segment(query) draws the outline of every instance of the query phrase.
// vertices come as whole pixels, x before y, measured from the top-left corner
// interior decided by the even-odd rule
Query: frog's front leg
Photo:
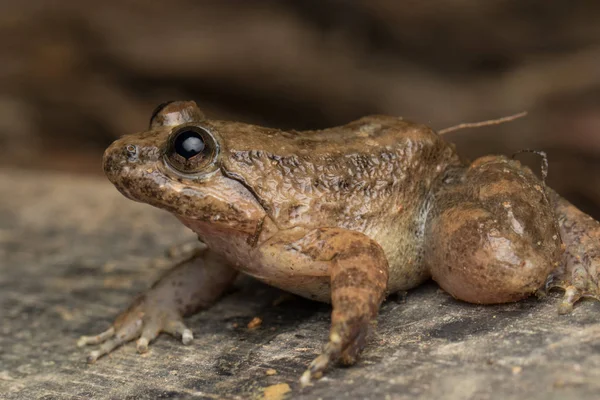
[[[554,206],[562,239],[565,247],[562,263],[550,276],[547,283],[548,288],[557,287],[566,290],[563,300],[559,306],[559,313],[566,314],[573,310],[573,304],[583,297],[590,297],[600,301],[600,223],[578,209],[573,205],[553,191],[549,189],[549,195]]]
[[[204,249],[196,252],[187,259],[176,265],[164,275],[146,292],[134,300],[128,309],[121,313],[107,331],[94,336],[82,336],[78,342],[78,346],[101,344],[98,349],[89,353],[88,362],[94,362],[100,357],[109,353],[117,347],[137,338],[137,352],[146,352],[149,343],[163,331],[181,338],[183,344],[189,344],[193,338],[192,331],[183,323],[183,317],[208,306],[221,296],[234,280],[236,273],[223,259],[209,250]]]
[[[332,362],[340,361],[345,364],[353,364],[366,342],[366,338],[371,324],[375,319],[386,292],[388,277],[388,262],[381,247],[364,234],[337,228],[322,228],[311,231],[299,239],[289,242],[285,238],[277,237],[261,246],[260,250],[267,262],[277,264],[282,267],[291,267],[300,274],[304,274],[310,283],[310,276],[317,277],[321,274],[328,278],[330,285],[330,298],[333,308],[331,318],[331,325],[328,342],[324,347],[322,354],[311,363],[301,379],[303,385],[308,384],[312,378],[318,378]]]

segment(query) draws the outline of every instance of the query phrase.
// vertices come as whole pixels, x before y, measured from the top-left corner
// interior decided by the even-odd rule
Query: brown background
[[[341,124],[370,113],[400,115],[440,129],[460,122],[490,119],[526,110],[531,114],[526,119],[502,126],[453,133],[449,137],[468,158],[489,153],[510,153],[525,148],[543,149],[550,154],[550,183],[581,206],[600,217],[600,188],[596,172],[600,170],[600,3],[596,1],[450,0],[426,1],[359,0],[257,1],[206,1],[180,0],[160,2],[128,0],[95,2],[29,0],[0,2],[0,56],[0,158],[4,164],[99,174],[102,149],[119,135],[144,129],[154,106],[168,99],[195,99],[210,117],[239,120],[283,128],[320,128]]]

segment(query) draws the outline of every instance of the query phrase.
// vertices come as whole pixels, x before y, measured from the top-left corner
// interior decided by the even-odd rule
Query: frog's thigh
[[[475,161],[467,170],[461,183],[450,183],[442,187],[436,195],[435,205],[427,229],[426,261],[434,279],[445,290],[458,299],[475,303],[499,303],[519,300],[533,293],[543,286],[549,274],[560,262],[561,244],[553,211],[544,194],[542,185],[532,172],[514,161],[501,157],[485,157]]]

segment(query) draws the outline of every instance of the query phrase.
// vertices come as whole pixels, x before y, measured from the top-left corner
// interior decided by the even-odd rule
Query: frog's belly
[[[313,300],[329,303],[331,302],[331,289],[328,262],[311,262],[309,266],[300,264],[300,268],[289,268],[288,264],[282,264],[275,262],[266,262],[262,258],[254,259],[250,258],[244,263],[233,263],[239,271],[255,278],[267,284],[303,297]],[[389,274],[387,289],[387,294],[414,288],[430,278],[430,273],[422,261],[419,249],[412,243],[399,241],[387,243],[384,239],[382,246],[388,259]]]
[[[282,274],[280,270],[252,269],[241,267],[240,271],[261,281],[267,284],[308,299],[327,303],[331,303],[331,296],[330,275],[290,275]],[[392,259],[389,265],[389,275],[387,291],[388,294],[410,289],[418,286],[425,281],[430,278],[430,274],[420,261],[415,259],[414,263],[402,256],[399,260]],[[265,275],[264,272],[271,272]]]
[[[330,280],[329,276],[309,276],[303,275],[289,276],[276,276],[264,277],[242,270],[241,272],[245,273],[269,285],[300,296],[308,299],[327,303],[331,303],[331,295]]]
[[[241,272],[251,276],[267,284],[309,299],[329,303],[331,302],[331,292],[329,271],[329,264],[325,262],[308,261],[294,256],[288,259],[279,257],[273,257],[249,248],[245,237],[236,237],[229,232],[221,233],[217,231],[212,231],[201,238],[211,249],[224,257],[233,266]],[[369,235],[381,245],[388,260],[389,274],[387,292],[392,293],[403,290],[407,290],[417,286],[430,277],[428,270],[422,264],[422,246],[418,241],[394,231],[379,230],[375,234]]]
[[[429,272],[421,264],[414,264],[407,262],[408,263],[389,264],[388,293],[394,293],[400,291],[408,290],[418,286],[431,277]]]
[[[394,293],[399,291],[408,290],[418,286],[431,277],[428,267],[423,263],[423,244],[422,240],[402,232],[411,232],[410,228],[401,225],[394,230],[384,231],[378,231],[370,236],[380,244],[386,255],[388,262],[388,270],[389,274],[387,292]]]
[[[257,279],[266,284],[308,299],[327,303],[331,302],[330,276],[297,276],[265,277],[253,274],[246,270],[242,270],[242,272]],[[391,264],[387,292],[389,294],[414,288],[430,278],[429,273],[421,269],[409,264],[399,264],[397,265]]]

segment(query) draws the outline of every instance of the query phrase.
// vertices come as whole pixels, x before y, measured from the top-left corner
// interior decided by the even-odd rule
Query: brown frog
[[[112,327],[99,335],[81,338],[79,344],[102,344],[87,357],[92,362],[126,342],[137,338],[137,349],[142,353],[161,331],[180,337],[185,345],[194,338],[182,318],[216,302],[240,272],[300,296],[333,304],[329,342],[301,377],[303,385],[320,376],[331,362],[354,363],[365,345],[367,333],[386,294],[409,289],[431,278],[455,298],[473,303],[488,304],[518,301],[538,291],[558,286],[566,291],[558,310],[566,314],[581,296],[598,298],[599,224],[549,189],[529,169],[504,156],[486,156],[466,165],[457,155],[454,148],[429,127],[388,116],[369,116],[340,127],[318,131],[288,132],[245,124],[207,119],[194,102],[170,102],[159,107],[151,119],[150,130],[118,139],[105,151],[104,170],[111,182],[128,198],[170,211],[208,246],[172,269],[116,319]]]

